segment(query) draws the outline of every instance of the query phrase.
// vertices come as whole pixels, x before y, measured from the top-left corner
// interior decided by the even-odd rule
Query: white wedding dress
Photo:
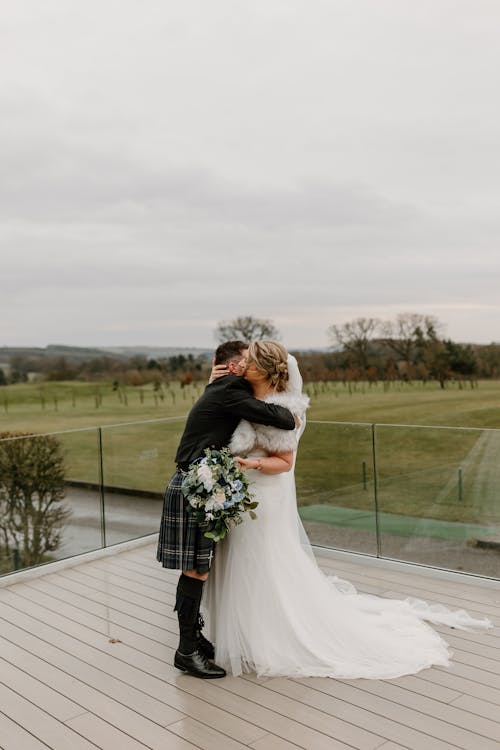
[[[203,605],[208,635],[216,644],[215,662],[236,676],[244,672],[255,672],[260,676],[363,678],[380,679],[412,674],[432,665],[448,666],[450,657],[448,645],[424,620],[464,629],[492,627],[490,621],[473,619],[464,611],[451,611],[440,605],[430,605],[417,599],[395,600],[357,593],[349,582],[326,576],[317,565],[297,510],[293,471],[272,476],[250,469],[251,489],[259,503],[256,521],[246,516],[217,546],[215,558],[205,590]],[[302,385],[297,365],[289,362],[293,374],[292,386]],[[254,447],[250,455],[267,455],[269,451]],[[265,428],[268,437],[260,442],[272,441],[272,428]],[[286,403],[286,396],[278,402]]]

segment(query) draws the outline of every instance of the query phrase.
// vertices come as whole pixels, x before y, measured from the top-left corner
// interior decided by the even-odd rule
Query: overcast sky
[[[500,341],[500,43],[500,3],[494,0],[167,0],[17,0],[2,6],[0,29],[0,222],[1,256],[0,345],[213,345],[216,322],[247,314],[273,319],[288,347],[327,346],[327,326],[362,316],[390,318],[403,311],[436,315],[445,325],[445,334],[458,341]]]

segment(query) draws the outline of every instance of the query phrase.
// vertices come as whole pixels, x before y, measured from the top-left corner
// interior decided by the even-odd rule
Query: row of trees
[[[108,356],[95,357],[88,360],[78,361],[72,360],[70,356],[39,355],[35,356],[15,355],[10,358],[8,374],[0,369],[0,386],[27,381],[34,374],[40,379],[48,381],[114,381],[128,385],[143,385],[147,383],[176,381],[187,382],[207,379],[210,368],[210,357],[178,354],[164,359],[153,359],[138,355],[129,358]]]
[[[457,343],[442,335],[443,325],[436,317],[414,313],[401,313],[392,320],[382,320],[372,317],[361,317],[345,323],[330,326],[328,334],[331,345],[329,351],[295,352],[306,380],[424,380],[437,379],[443,388],[446,381],[453,378],[467,379],[500,377],[500,344],[481,345]],[[136,355],[129,358],[107,355],[75,360],[68,356],[44,354],[11,356],[8,375],[0,370],[0,385],[26,381],[30,373],[36,373],[41,380],[61,380],[112,381],[119,384],[140,386],[149,383],[161,384],[179,380],[184,384],[196,381],[206,382],[211,365],[211,354],[181,354],[163,359],[154,359]],[[233,339],[252,341],[267,338],[280,339],[280,333],[272,321],[251,316],[241,316],[233,320],[220,322],[214,331],[217,342]]]
[[[121,384],[141,386],[147,383],[177,381],[184,383],[207,380],[211,366],[211,354],[204,355],[180,354],[164,358],[148,358],[142,355],[129,357],[106,355],[85,358],[61,354],[37,353],[10,355],[8,373],[0,369],[0,386],[25,382],[34,374],[40,379],[48,381],[101,381],[110,380]],[[218,342],[234,339],[249,341],[267,338],[279,338],[279,333],[272,321],[251,316],[243,316],[231,321],[222,321],[217,325],[216,338]]]
[[[332,325],[328,332],[334,348],[338,351],[337,362],[343,369],[355,369],[361,377],[388,379],[423,380],[436,379],[443,388],[447,379],[458,378],[492,377],[499,374],[500,348],[498,346],[496,366],[491,367],[480,357],[480,351],[483,347],[457,343],[442,337],[442,324],[433,316],[410,313],[401,313],[393,321],[385,321],[375,318],[359,318],[341,325]]]
[[[443,324],[434,316],[411,313],[401,313],[393,320],[383,320],[373,317],[361,317],[345,323],[332,325],[328,330],[331,347],[331,352],[295,352],[306,380],[397,380],[437,380],[443,388],[446,381],[454,378],[467,379],[500,377],[500,344],[484,345],[460,344],[442,336]],[[215,337],[220,341],[233,338],[238,338],[248,341],[265,338],[281,338],[272,321],[257,319],[248,316],[218,324]]]

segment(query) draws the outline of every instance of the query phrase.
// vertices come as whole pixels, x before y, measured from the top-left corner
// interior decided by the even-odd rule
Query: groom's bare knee
[[[208,577],[209,573],[208,572],[202,573],[200,573],[196,570],[185,570],[184,569],[183,574],[189,577],[195,578],[199,580],[206,581]]]

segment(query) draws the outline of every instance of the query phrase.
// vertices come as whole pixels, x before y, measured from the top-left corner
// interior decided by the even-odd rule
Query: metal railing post
[[[377,557],[381,557],[381,542],[379,520],[378,491],[377,459],[376,430],[376,424],[372,423],[371,426],[372,448],[372,462],[373,466],[374,488],[375,521]]]
[[[98,429],[98,463],[99,481],[100,501],[101,523],[101,547],[105,548],[107,546],[106,535],[105,501],[104,482],[103,455],[102,430],[100,426]]]

